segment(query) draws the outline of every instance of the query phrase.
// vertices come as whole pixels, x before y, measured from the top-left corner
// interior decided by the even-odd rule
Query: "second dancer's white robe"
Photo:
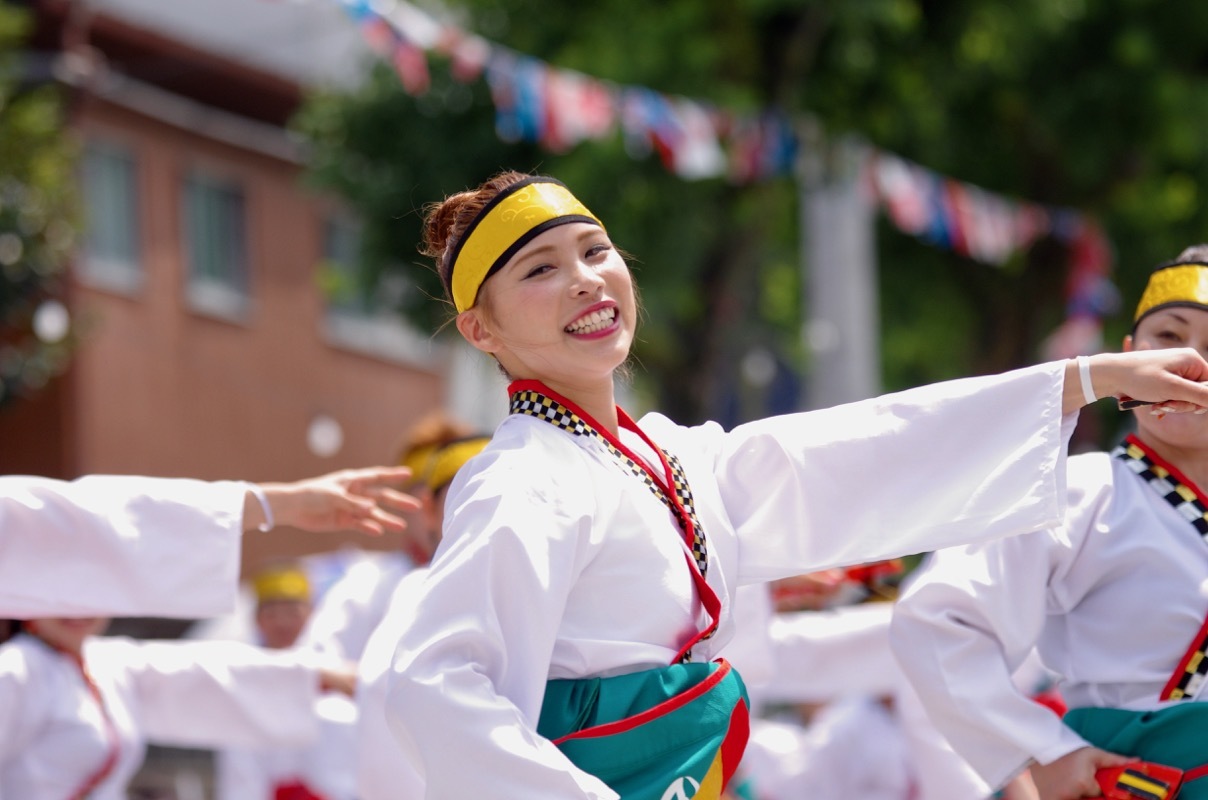
[[[1208,546],[1185,518],[1119,460],[1098,452],[1069,460],[1069,509],[1064,525],[999,542],[938,552],[899,601],[891,631],[894,649],[939,730],[987,781],[997,787],[1033,760],[1046,764],[1086,744],[1050,710],[1035,703],[1011,681],[1011,672],[1024,662],[1033,646],[1045,667],[1064,678],[1059,688],[1068,707],[1095,706],[1140,709],[1159,707],[1159,695],[1204,621],[1208,580]]]

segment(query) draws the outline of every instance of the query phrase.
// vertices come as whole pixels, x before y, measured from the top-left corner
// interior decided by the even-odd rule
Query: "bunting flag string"
[[[358,21],[370,46],[395,67],[405,92],[422,96],[430,87],[427,56],[431,52],[448,59],[453,77],[466,83],[485,76],[496,111],[496,133],[505,141],[532,141],[553,152],[565,152],[586,141],[606,139],[620,131],[628,153],[638,159],[655,153],[666,168],[684,179],[724,178],[740,185],[794,174],[801,143],[795,124],[782,112],[771,110],[759,115],[737,115],[691,98],[670,96],[642,86],[621,86],[577,72],[552,66],[436,20],[403,0],[336,0]],[[898,229],[933,245],[986,264],[999,265],[1049,235],[1068,246],[1070,266],[1066,289],[1066,321],[1046,344],[1046,354],[1057,359],[1100,348],[1101,319],[1119,308],[1119,296],[1111,280],[1111,247],[1099,223],[1079,212],[1009,199],[972,184],[956,181],[895,155],[870,149],[867,170],[874,200]]]
[[[1070,261],[1065,291],[1066,319],[1044,345],[1046,357],[1061,358],[1095,351],[1101,347],[1101,319],[1119,309],[1120,297],[1110,278],[1112,258],[1110,243],[1100,225],[1094,219],[1072,210],[1010,200],[973,185],[946,178],[903,158],[881,151],[870,151],[869,170],[874,196],[898,229],[926,241],[982,263],[1000,266],[1015,254],[1027,250],[1036,240],[1049,235],[1066,246]]]

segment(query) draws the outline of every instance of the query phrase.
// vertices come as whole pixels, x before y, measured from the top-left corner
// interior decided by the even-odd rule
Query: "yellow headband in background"
[[[1208,265],[1200,263],[1184,263],[1161,268],[1152,273],[1134,315],[1134,326],[1143,317],[1158,308],[1171,305],[1200,306],[1208,308]]]
[[[536,177],[521,181],[500,193],[484,208],[470,225],[451,255],[450,284],[455,307],[459,313],[473,306],[482,283],[536,235],[558,225],[574,222],[585,222],[603,227],[601,222],[560,182],[550,178]]]
[[[433,459],[439,448],[439,443],[433,443],[416,446],[405,451],[400,460],[399,465],[410,469],[412,473],[407,483],[417,483],[425,480]]]
[[[427,477],[427,485],[430,491],[434,493],[450,482],[465,463],[484,450],[491,438],[483,436],[453,442],[441,449],[433,458]]]
[[[309,579],[301,569],[296,567],[283,567],[264,570],[256,575],[252,582],[253,587],[258,603],[277,601],[288,601],[309,602],[311,598],[311,589]]]

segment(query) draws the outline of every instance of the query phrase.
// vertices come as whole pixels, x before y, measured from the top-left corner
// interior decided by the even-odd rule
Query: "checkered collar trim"
[[[1208,544],[1208,503],[1199,488],[1174,467],[1166,462],[1136,436],[1130,434],[1123,443],[1113,450],[1112,455],[1121,460],[1139,477],[1146,481],[1150,487],[1167,501],[1197,532]]]
[[[1121,445],[1114,449],[1112,455],[1121,460],[1190,523],[1203,540],[1208,541],[1208,505],[1199,489],[1172,465],[1166,462],[1134,435],[1129,435]],[[1159,699],[1165,701],[1191,700],[1197,697],[1208,675],[1208,618],[1203,624],[1159,695]]]
[[[600,428],[584,411],[574,410],[565,399],[556,399],[547,388],[521,388],[511,394],[510,413],[536,417],[576,436],[585,436],[599,442],[613,455],[615,462],[627,472],[641,480],[653,494],[671,510],[690,544],[695,562],[702,575],[707,574],[707,543],[694,507],[693,496],[681,464],[675,456],[654,444],[621,408],[617,408],[621,426],[638,434],[659,458],[665,473],[662,478],[649,469],[644,460],[605,430]],[[669,490],[669,486],[674,486],[674,494]]]

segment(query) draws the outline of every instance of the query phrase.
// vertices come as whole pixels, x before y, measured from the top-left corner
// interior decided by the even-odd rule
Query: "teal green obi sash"
[[[536,732],[552,741],[576,766],[599,778],[626,800],[717,800],[737,767],[749,734],[749,701],[743,680],[727,661],[708,663],[684,663],[608,678],[549,680]]]
[[[1208,780],[1201,780],[1208,772],[1208,703],[1189,702],[1149,711],[1131,711],[1122,709],[1087,707],[1072,709],[1062,718],[1066,724],[1094,746],[1112,752],[1183,769],[1185,773],[1182,786],[1177,794],[1178,800],[1208,800]]]

